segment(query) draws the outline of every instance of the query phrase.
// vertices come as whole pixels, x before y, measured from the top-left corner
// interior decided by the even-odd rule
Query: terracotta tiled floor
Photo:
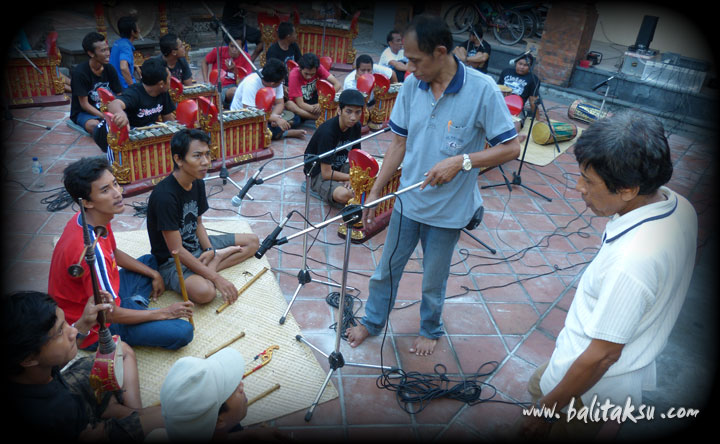
[[[607,219],[592,216],[573,187],[578,171],[571,149],[548,166],[523,165],[522,183],[553,199],[550,203],[522,188],[501,186],[482,190],[486,210],[483,224],[471,234],[498,251],[495,255],[463,233],[454,256],[443,319],[447,330],[432,357],[420,358],[407,352],[419,325],[418,300],[421,284],[421,252],[418,248],[400,284],[397,307],[391,314],[387,337],[370,338],[357,350],[341,344],[345,361],[378,364],[382,347],[384,364],[402,367],[405,371],[432,372],[436,364],[442,363],[452,378],[468,377],[490,361],[497,361],[497,369],[484,379],[483,397],[491,397],[497,402],[468,405],[446,399],[435,400],[419,413],[407,413],[398,405],[393,392],[376,387],[377,371],[346,365],[332,376],[341,397],[318,407],[310,423],[301,411],[271,422],[295,438],[347,440],[381,436],[420,441],[494,438],[520,416],[520,408],[511,404],[530,400],[525,384],[537,366],[549,358],[573,297],[578,278],[596,250]],[[50,194],[46,191],[61,186],[62,170],[80,157],[101,154],[92,141],[66,126],[70,105],[48,108],[13,109],[13,117],[51,126],[49,131],[16,121],[3,121],[4,177],[2,213],[4,240],[1,246],[5,290],[30,289],[46,291],[53,238],[59,235],[73,210],[68,208],[50,214],[42,200]],[[670,136],[676,173],[669,185],[692,201],[701,217],[701,248],[714,230],[711,224],[715,201],[712,197],[713,142],[676,133]],[[262,239],[292,210],[304,211],[304,195],[299,188],[305,177],[297,170],[249,190],[255,201],[245,200],[240,213]],[[303,287],[291,310],[308,341],[327,352],[333,351],[334,333],[327,327],[334,322],[335,311],[325,303],[329,287],[313,282]],[[344,245],[334,224],[321,231],[307,256],[315,279],[340,281]],[[384,231],[363,245],[352,245],[348,283],[359,290],[359,299],[364,303],[368,297],[367,282],[380,257],[385,236]],[[288,301],[297,286],[296,274],[301,265],[302,244],[300,238],[266,253]],[[208,183],[211,207],[204,219],[239,217],[229,201],[239,190],[216,181]],[[263,169],[262,178],[299,162],[288,158],[303,153],[306,141],[288,140],[273,142],[274,160]],[[112,222],[115,231],[143,230],[146,220],[133,216],[131,208]],[[38,156],[46,171],[44,192],[30,192],[18,184],[37,191],[30,171],[31,157]],[[309,218],[316,222],[337,215],[337,211],[311,198]],[[363,143],[363,148],[372,154],[383,154],[392,136],[387,132]],[[241,184],[261,166],[253,163],[230,170],[232,179]],[[567,120],[567,104],[545,101],[553,119]],[[500,170],[493,169],[480,176],[479,186],[502,182]],[[302,219],[295,216],[285,230],[286,236],[303,227]],[[503,166],[509,178],[520,166],[516,160]],[[145,202],[150,192],[127,198],[126,203]],[[325,358],[317,354],[321,366],[330,368]]]

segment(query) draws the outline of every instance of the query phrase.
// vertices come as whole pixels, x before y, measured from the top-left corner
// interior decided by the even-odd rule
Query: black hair
[[[307,69],[318,68],[320,64],[319,58],[315,54],[311,53],[304,53],[301,57],[298,63],[300,69]]]
[[[157,84],[161,81],[166,81],[168,76],[167,63],[163,58],[152,57],[146,60],[145,60],[141,67],[142,77],[142,84],[149,86],[153,86]]]
[[[469,31],[471,34],[475,34],[479,39],[482,39],[484,34],[483,33],[482,27],[478,25],[474,26],[471,26],[469,30]]]
[[[611,193],[616,193],[623,189],[639,187],[639,195],[648,195],[657,191],[659,187],[667,183],[672,176],[673,169],[669,146],[662,123],[658,119],[633,111],[628,111],[601,119],[591,124],[577,140],[574,150],[576,159],[581,168],[591,167],[600,176]]]
[[[3,347],[4,357],[2,361],[4,376],[18,376],[23,370],[22,361],[34,354],[39,353],[41,349],[49,340],[49,334],[57,321],[56,309],[57,304],[48,294],[34,291],[23,291],[3,295],[0,299],[0,323],[1,333],[5,346]]]
[[[452,34],[445,21],[439,17],[426,14],[422,14],[415,17],[409,25],[404,35],[414,32],[417,40],[419,50],[427,54],[432,54],[437,46],[445,46],[449,55],[453,48],[453,39]]]
[[[535,60],[533,55],[531,54],[527,54],[525,55],[517,60],[516,59],[516,63],[521,60],[525,60],[526,62],[529,66],[533,66]]]
[[[93,31],[85,35],[83,39],[82,44],[83,50],[87,53],[89,52],[94,54],[95,50],[94,43],[105,41],[107,39],[102,34]]]
[[[387,34],[386,41],[388,43],[392,41],[393,39],[393,35],[396,34],[400,34],[402,37],[402,33],[395,29],[393,29]]]
[[[372,57],[366,54],[361,54],[363,55],[358,56],[355,62],[355,69],[359,69],[361,64],[368,64],[368,63],[372,65],[374,63]]]
[[[178,39],[177,35],[172,33],[168,33],[160,38],[159,42],[160,50],[163,56],[167,56],[174,50],[178,49],[177,43],[177,39]]]
[[[266,63],[262,69],[262,80],[272,83],[284,81],[287,74],[287,69],[284,63],[278,59],[271,58],[266,61]]]
[[[173,136],[171,140],[171,154],[173,158],[173,165],[175,170],[179,168],[173,156],[177,155],[181,159],[185,159],[192,141],[197,140],[205,143],[209,145],[211,141],[211,138],[209,134],[199,129],[182,129]]]
[[[103,175],[106,170],[112,173],[112,169],[105,156],[98,156],[94,157],[86,157],[72,163],[66,167],[63,173],[63,183],[65,188],[71,197],[77,203],[78,199],[89,200],[92,189],[92,183],[99,179]]]
[[[131,16],[125,16],[118,19],[117,23],[118,31],[120,37],[125,38],[130,38],[133,32],[133,31],[137,30],[136,19]]]
[[[281,22],[278,26],[277,31],[279,40],[280,39],[281,40],[292,34],[294,31],[294,26],[292,23],[288,22]]]

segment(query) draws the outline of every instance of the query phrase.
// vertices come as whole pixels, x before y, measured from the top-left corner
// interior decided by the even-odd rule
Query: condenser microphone
[[[287,238],[283,238],[279,240],[276,240],[281,231],[285,225],[289,220],[289,216],[287,216],[273,231],[269,236],[264,239],[255,254],[255,257],[259,259],[262,258],[266,251],[275,245],[281,245],[288,242]]]
[[[241,206],[243,199],[248,192],[251,187],[255,184],[259,184],[263,182],[262,179],[258,180],[257,178],[260,173],[259,169],[246,183],[239,193],[231,199],[232,205],[237,207]]]

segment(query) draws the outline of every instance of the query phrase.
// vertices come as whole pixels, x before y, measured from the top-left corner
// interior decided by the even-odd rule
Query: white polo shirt
[[[593,338],[625,345],[618,361],[610,367],[601,380],[581,397],[584,405],[589,407],[594,395],[602,406],[606,399],[617,405],[624,405],[630,395],[636,408],[642,401],[642,389],[653,390],[655,385],[655,359],[665,346],[685,299],[692,275],[696,256],[698,223],[695,211],[689,201],[663,186],[660,190],[666,200],[638,208],[620,217],[616,216],[607,224],[601,248],[581,278],[563,328],[558,337],[555,349],[539,384],[545,395],[559,383],[578,356],[586,350]]]

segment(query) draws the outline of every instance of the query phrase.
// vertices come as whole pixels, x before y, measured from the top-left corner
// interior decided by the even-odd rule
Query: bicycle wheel
[[[523,37],[525,29],[524,23],[522,17],[516,11],[506,10],[495,16],[493,26],[493,34],[498,41],[506,45],[513,45],[519,42]]]
[[[471,5],[464,3],[457,3],[457,4],[450,6],[444,14],[444,20],[452,33],[456,34],[464,32],[468,30],[469,26],[464,18],[468,14],[467,9],[472,7]]]
[[[537,29],[537,20],[535,15],[531,12],[520,12],[521,17],[522,17],[525,28],[523,34],[524,38],[535,37]]]

